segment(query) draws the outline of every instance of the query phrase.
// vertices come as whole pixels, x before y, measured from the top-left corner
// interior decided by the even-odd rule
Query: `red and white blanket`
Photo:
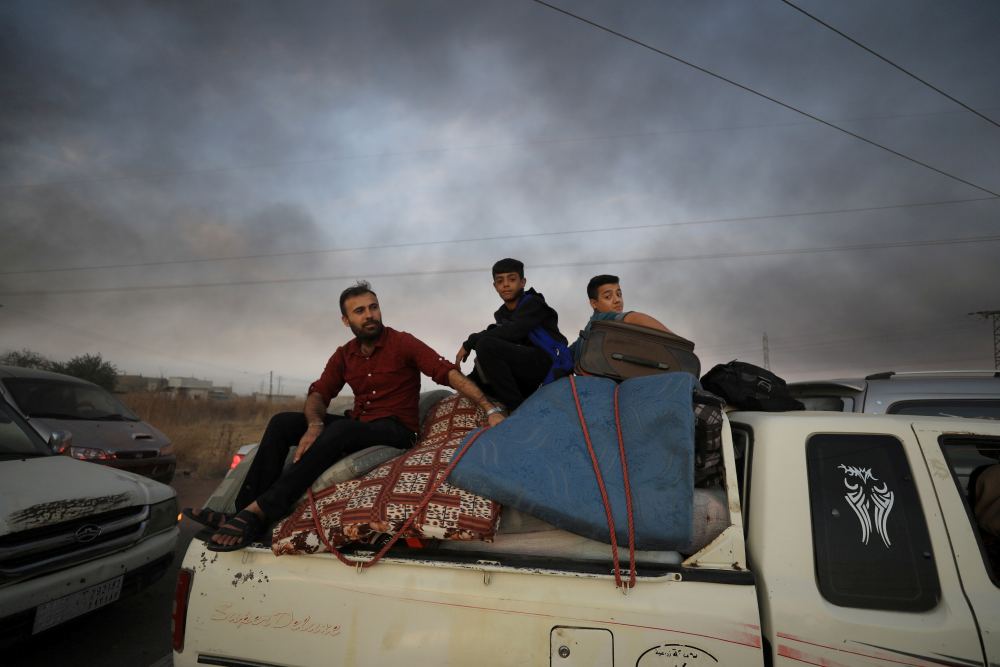
[[[337,484],[313,495],[319,524],[329,544],[336,548],[351,542],[374,544],[381,536],[396,534],[420,503],[432,483],[443,475],[464,437],[471,431],[487,424],[485,413],[467,399],[454,394],[436,404],[425,418],[417,444],[408,452],[377,467],[362,477]],[[500,504],[443,482],[403,536],[457,540],[492,540],[500,519]],[[272,551],[277,555],[312,553],[329,550],[317,531],[312,505],[308,499],[299,504],[291,514],[276,525],[273,531]]]

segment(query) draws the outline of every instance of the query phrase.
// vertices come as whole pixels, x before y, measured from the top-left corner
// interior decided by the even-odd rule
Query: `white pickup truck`
[[[769,665],[988,666],[1000,664],[1000,577],[988,559],[964,489],[970,470],[1000,458],[1000,423],[985,420],[818,412],[776,413],[730,412],[722,428],[729,518],[720,534],[695,553],[643,552],[637,556],[638,584],[625,595],[614,583],[609,545],[585,545],[546,552],[525,535],[499,533],[493,544],[439,544],[418,550],[399,546],[370,571],[346,567],[330,554],[275,557],[264,545],[217,555],[193,540],[186,554],[178,583],[174,622],[174,665],[393,665],[611,665],[645,667],[712,665]],[[371,550],[355,550],[348,558],[358,562],[372,558]]]

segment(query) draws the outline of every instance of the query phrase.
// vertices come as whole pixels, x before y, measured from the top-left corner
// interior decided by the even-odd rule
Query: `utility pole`
[[[994,370],[1000,370],[1000,310],[994,310],[990,311],[979,311],[968,314],[970,315],[977,316],[983,319],[992,320],[993,330],[994,366]]]
[[[273,398],[273,371],[269,371],[269,382],[268,397],[269,403]]]
[[[769,359],[769,350],[768,335],[764,331],[762,340],[763,356],[763,365],[765,369],[770,370]]]

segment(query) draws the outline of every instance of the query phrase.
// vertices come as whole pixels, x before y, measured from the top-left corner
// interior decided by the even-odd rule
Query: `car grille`
[[[137,541],[142,535],[149,516],[148,505],[115,510],[52,525],[27,530],[0,537],[0,579],[22,578],[68,567],[125,547]]]
[[[169,479],[173,476],[175,465],[173,462],[166,463],[130,462],[126,463],[118,462],[113,465],[119,469],[169,483]]]
[[[141,459],[157,457],[159,453],[158,450],[129,450],[125,451],[118,451],[113,454],[115,458],[124,460],[129,459]]]

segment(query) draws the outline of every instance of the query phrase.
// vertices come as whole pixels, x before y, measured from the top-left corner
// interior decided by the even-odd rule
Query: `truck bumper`
[[[38,607],[123,576],[119,598],[151,585],[165,573],[173,560],[179,529],[175,528],[147,538],[125,550],[117,552],[62,570],[45,574],[29,580],[14,582],[0,588],[0,646],[5,646],[33,634]]]

